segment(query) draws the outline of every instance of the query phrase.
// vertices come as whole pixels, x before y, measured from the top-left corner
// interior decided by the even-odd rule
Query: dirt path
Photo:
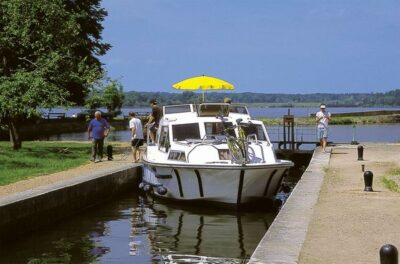
[[[89,174],[94,171],[101,170],[117,168],[123,164],[127,164],[131,163],[131,156],[123,155],[115,155],[113,161],[107,161],[107,160],[97,163],[89,163],[70,170],[64,171],[42,176],[37,176],[37,177],[3,186],[0,186],[0,198],[17,192],[22,192],[34,188],[73,178]]]
[[[400,251],[400,194],[388,191],[383,185],[382,178],[385,172],[394,167],[400,167],[400,144],[366,144],[364,148],[364,161],[357,161],[357,149],[353,147],[337,147],[333,149],[329,168],[323,184],[320,196],[314,211],[305,242],[301,254],[299,263],[322,263],[326,264],[331,263],[363,263],[379,263],[379,250],[382,245],[389,243],[395,245]],[[365,169],[374,172],[373,192],[364,192],[363,172],[361,170],[361,164],[365,164]]]

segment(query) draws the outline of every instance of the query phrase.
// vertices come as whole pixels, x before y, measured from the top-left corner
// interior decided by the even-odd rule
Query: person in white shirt
[[[133,162],[139,162],[141,159],[140,151],[139,147],[143,145],[144,139],[142,126],[141,119],[137,118],[134,112],[130,112],[128,116],[131,116],[131,120],[129,122],[129,127],[131,131],[131,142],[133,158]]]
[[[330,113],[326,111],[326,105],[321,103],[320,107],[320,111],[316,113],[316,120],[317,124],[318,134],[320,140],[320,144],[324,150],[322,151],[326,151],[327,142],[328,134],[328,126],[329,122],[331,119],[331,115]]]

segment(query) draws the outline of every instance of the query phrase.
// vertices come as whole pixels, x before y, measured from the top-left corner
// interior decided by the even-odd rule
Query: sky
[[[111,50],[101,58],[109,75],[120,80],[125,91],[152,91],[175,92],[171,85],[186,78],[201,75],[214,76],[230,82],[235,86],[235,92],[292,93],[315,93],[384,92],[400,88],[400,0],[394,0],[133,0],[103,0],[102,5],[109,13],[104,22],[103,41],[112,44]]]

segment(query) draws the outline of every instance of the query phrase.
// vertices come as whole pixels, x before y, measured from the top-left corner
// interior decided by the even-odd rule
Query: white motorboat
[[[206,201],[237,205],[244,204],[263,198],[273,199],[290,167],[294,165],[291,161],[277,159],[265,128],[261,121],[251,119],[250,115],[246,106],[220,103],[204,103],[197,105],[192,104],[163,106],[163,114],[157,134],[155,143],[148,142],[143,158],[144,167],[143,180],[140,187],[156,196],[175,200],[194,201]]]

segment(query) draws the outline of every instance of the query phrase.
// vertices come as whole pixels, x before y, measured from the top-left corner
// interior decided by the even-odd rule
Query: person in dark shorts
[[[130,112],[129,115],[131,118],[129,122],[129,127],[131,131],[131,144],[132,148],[133,162],[139,162],[141,159],[140,151],[139,147],[143,145],[143,141],[144,141],[142,125],[141,120],[137,118],[134,112]]]
[[[158,105],[156,99],[151,99],[149,102],[150,105],[152,109],[152,112],[146,125],[146,126],[150,126],[150,138],[153,144],[154,142],[155,144],[156,133],[158,129],[159,125],[159,122],[162,116],[163,115],[162,110]]]
[[[102,118],[100,110],[95,112],[95,117],[94,119],[90,121],[88,128],[88,138],[93,140],[92,141],[92,148],[91,161],[98,162],[102,161],[103,154],[104,138],[107,137],[110,129],[110,126],[108,122],[103,118]],[[97,159],[95,158],[98,157]]]

